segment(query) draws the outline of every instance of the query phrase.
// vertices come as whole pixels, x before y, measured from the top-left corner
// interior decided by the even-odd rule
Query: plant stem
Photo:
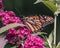
[[[57,20],[57,16],[55,14],[54,26],[54,47],[52,48],[56,48],[56,26]]]

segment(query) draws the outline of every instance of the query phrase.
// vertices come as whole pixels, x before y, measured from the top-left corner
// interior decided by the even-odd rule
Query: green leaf
[[[16,46],[12,46],[14,47],[10,47],[12,48],[16,48]]]
[[[14,6],[12,5],[14,5],[12,0],[2,0],[5,7],[5,9],[10,10],[12,10]]]
[[[46,1],[42,2],[53,12],[55,12],[57,9],[54,3],[55,2]]]
[[[4,32],[5,31],[6,31],[11,28],[13,28],[19,26],[24,26],[26,25],[15,23],[11,23],[13,24],[9,24],[1,28],[0,29],[0,34]]]
[[[19,12],[22,12],[22,2],[23,4],[22,0],[2,0],[6,10],[10,10],[14,11],[17,15],[21,13]]]
[[[3,2],[5,6],[5,9],[14,11],[18,15],[44,14],[45,13],[47,15],[48,13],[50,16],[52,13],[51,11],[53,11],[54,12],[56,9],[55,5],[52,3],[48,1],[41,3],[39,5],[38,4],[34,5],[34,3],[36,0],[3,0]],[[50,8],[48,9],[48,8]],[[51,9],[49,10],[49,9]],[[50,11],[50,10],[52,10]],[[51,6],[52,5],[52,6]]]
[[[60,43],[59,41],[56,48],[60,48]]]
[[[51,48],[52,48],[53,38],[53,31],[52,31],[49,36],[47,40],[50,47]]]
[[[24,2],[23,1],[25,0],[13,0],[14,5],[14,9],[13,10],[17,15],[21,15],[22,14]]]
[[[48,34],[44,32],[38,32],[36,33],[31,34],[34,36],[37,35]]]
[[[11,48],[15,46],[15,45],[10,44],[12,43],[7,43],[4,48]]]

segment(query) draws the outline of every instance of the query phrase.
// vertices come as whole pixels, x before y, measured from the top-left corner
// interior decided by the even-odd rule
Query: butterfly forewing
[[[53,23],[54,21],[53,17],[47,16],[38,16],[34,15],[36,16],[28,16],[23,18],[23,21],[26,26],[33,32],[36,31],[41,30],[41,29],[49,24]]]

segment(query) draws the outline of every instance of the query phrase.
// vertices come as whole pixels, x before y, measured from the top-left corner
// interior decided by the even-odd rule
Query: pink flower
[[[24,39],[24,38],[29,36],[31,34],[30,30],[26,27],[19,27],[18,32],[18,37],[22,39]]]
[[[10,43],[15,44],[16,42],[16,44],[20,44],[19,39],[20,40],[25,39],[26,36],[27,38],[29,34],[30,36],[30,32],[28,28],[26,27],[20,27],[16,29],[13,28],[8,30],[8,32],[6,36],[6,38]],[[16,39],[17,39],[17,40],[16,41]],[[18,43],[18,42],[19,42],[19,43]]]
[[[14,12],[12,11],[5,11],[5,13],[12,17],[15,16],[16,16]]]
[[[22,24],[22,22],[19,17],[16,17],[15,13],[11,11],[6,11],[4,12],[0,12],[0,17],[2,18],[2,22],[4,26],[5,25],[12,23],[17,23]]]
[[[1,12],[0,10],[0,18],[5,16],[5,12]]]
[[[29,36],[26,40],[22,48],[44,48],[44,41],[41,37],[37,36]]]
[[[6,38],[10,43],[15,44],[15,40],[17,39],[17,33],[15,29],[13,28],[11,29],[9,29],[7,34],[6,37]]]
[[[29,34],[30,36],[30,30],[26,27],[19,27],[17,28],[13,28],[8,30],[7,32],[8,32],[6,36],[6,38],[9,42],[13,44],[17,43],[20,44],[18,43],[20,39],[24,39],[26,35],[26,38]],[[17,18],[15,14],[13,11],[6,11],[4,12],[0,12],[0,17],[2,21],[3,26],[4,25],[7,25],[12,23],[16,23],[23,24],[23,23],[18,16]],[[19,39],[17,42],[16,39]]]
[[[0,9],[3,8],[4,8],[4,6],[1,0],[0,3]]]
[[[1,0],[0,0],[1,3],[3,1]]]

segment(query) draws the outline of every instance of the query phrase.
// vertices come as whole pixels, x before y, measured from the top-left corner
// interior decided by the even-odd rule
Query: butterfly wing
[[[54,21],[53,17],[47,16],[41,17],[43,16],[27,16],[29,17],[24,17],[23,20],[24,23],[32,32],[40,30],[47,25],[53,23]]]

